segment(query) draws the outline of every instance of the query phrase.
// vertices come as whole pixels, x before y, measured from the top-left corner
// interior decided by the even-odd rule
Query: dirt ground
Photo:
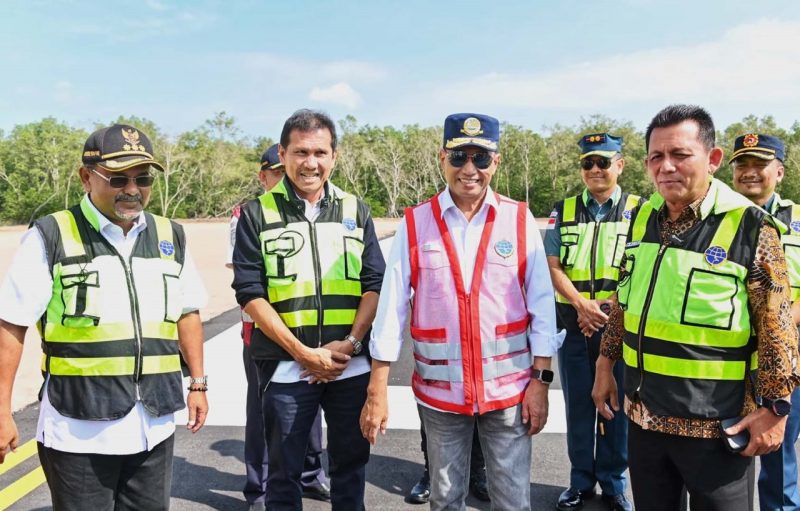
[[[224,265],[227,256],[229,231],[229,223],[223,219],[218,221],[196,221],[182,222],[186,231],[188,243],[193,257],[205,284],[209,297],[208,306],[201,310],[201,315],[204,321],[237,306],[230,285],[233,272]],[[41,357],[40,340],[35,328],[30,328],[26,337],[22,360],[16,376],[12,398],[12,410],[18,410],[34,401],[42,381],[40,370]],[[4,277],[13,257],[21,237],[26,230],[24,226],[0,227],[0,276]],[[399,219],[374,219],[379,239],[393,234]]]

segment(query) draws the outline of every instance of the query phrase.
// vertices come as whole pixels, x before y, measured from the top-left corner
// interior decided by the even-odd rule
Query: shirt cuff
[[[402,347],[403,340],[394,338],[384,338],[380,339],[372,338],[369,343],[370,352],[370,356],[374,359],[384,362],[396,362],[399,358]]]
[[[555,356],[563,343],[566,335],[566,330],[562,330],[553,335],[537,334],[529,334],[529,343],[532,348],[532,356],[547,357],[551,357]]]

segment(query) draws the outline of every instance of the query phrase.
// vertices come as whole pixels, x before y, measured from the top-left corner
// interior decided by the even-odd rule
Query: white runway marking
[[[209,390],[207,394],[210,411],[206,424],[216,426],[245,426],[246,381],[243,368],[242,355],[241,324],[237,323],[205,343],[205,365],[209,380]],[[390,386],[388,394],[389,398],[389,429],[419,429],[419,419],[414,398],[410,386]],[[548,421],[544,429],[544,433],[566,433],[566,422],[563,395],[561,390],[551,390],[549,394],[550,411]],[[178,425],[187,423],[186,409],[176,413],[176,421]]]

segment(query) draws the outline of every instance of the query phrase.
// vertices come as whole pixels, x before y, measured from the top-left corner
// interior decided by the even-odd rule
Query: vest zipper
[[[640,320],[638,331],[638,338],[637,359],[640,375],[640,379],[634,394],[637,398],[643,384],[644,375],[642,343],[644,335],[644,328],[647,314],[649,310],[654,290],[659,268],[662,261],[664,252],[668,248],[669,244],[662,244],[659,249],[651,276],[644,307]]]
[[[133,317],[134,329],[134,335],[136,343],[136,353],[134,367],[134,376],[136,400],[141,402],[141,394],[139,384],[142,368],[142,335],[138,301],[136,297],[136,290],[130,266],[118,252],[117,254],[125,269],[126,278],[128,286],[128,293]]]
[[[590,263],[590,299],[593,300],[595,299],[595,277],[596,259],[597,241],[600,222],[599,220],[595,220],[595,226],[593,232],[593,236],[591,248]]]
[[[465,292],[466,310],[466,335],[469,342],[467,343],[469,360],[474,363],[474,352],[472,342],[471,299],[471,295]],[[471,384],[473,391],[473,403],[466,403],[466,394],[465,397],[465,404],[472,404],[474,410],[474,403],[476,402],[476,398],[478,394],[477,383],[476,378],[472,377],[471,380]],[[477,400],[479,413],[480,411],[480,400]],[[476,373],[473,370],[473,375]],[[462,360],[463,358],[463,352],[462,354]]]
[[[317,347],[322,347],[323,316],[321,278],[321,269],[317,249],[316,224],[316,220],[313,222],[309,221],[305,216],[305,211],[303,211],[303,216],[309,224],[312,258],[314,263],[315,281],[315,289],[317,301],[318,323],[317,333],[318,341]],[[321,209],[317,218],[323,215]]]

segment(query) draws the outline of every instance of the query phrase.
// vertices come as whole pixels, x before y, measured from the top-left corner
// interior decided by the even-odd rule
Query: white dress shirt
[[[156,418],[145,410],[140,400],[124,418],[108,421],[79,420],[63,416],[50,403],[45,385],[37,427],[36,439],[47,447],[66,452],[115,455],[132,454],[151,449],[174,433],[175,427],[174,415],[170,413]],[[19,247],[0,288],[0,318],[12,324],[28,327],[33,326],[45,312],[51,297],[53,284],[42,237],[37,228],[31,228],[23,236]],[[184,313],[195,311],[207,304],[207,294],[187,246],[183,268],[179,278]],[[141,213],[126,236],[120,227],[112,223],[89,202],[99,221],[100,233],[126,260],[130,257],[136,239],[146,226],[146,217]]]
[[[370,343],[371,355],[377,360],[393,362],[398,360],[403,345],[403,334],[409,317],[411,296],[409,248],[406,223],[404,219],[398,226],[388,259]],[[542,241],[532,214],[528,211],[526,221],[526,241],[527,259],[525,279],[526,308],[531,318],[528,337],[532,356],[553,357],[564,340],[565,332],[557,332],[554,293]],[[474,267],[481,236],[489,208],[497,208],[496,197],[490,188],[478,212],[468,221],[464,214],[456,207],[448,188],[438,198],[443,217],[453,241],[460,265],[465,291],[470,292]]]

